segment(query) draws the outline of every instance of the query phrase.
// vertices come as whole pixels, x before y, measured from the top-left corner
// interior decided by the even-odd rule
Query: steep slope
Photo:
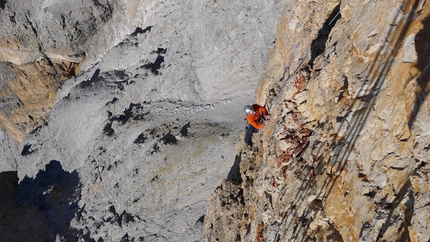
[[[273,44],[276,34],[276,24],[286,1],[253,1],[249,3],[220,1],[81,1],[75,4],[68,1],[38,0],[34,1],[8,1],[1,5],[1,52],[0,97],[2,105],[0,121],[1,125],[1,185],[6,195],[1,208],[0,241],[82,241],[198,241],[201,237],[201,229],[207,202],[213,190],[227,174],[243,126],[242,104],[251,102],[268,55],[268,47]],[[66,68],[68,74],[57,75],[60,67]]]
[[[296,1],[289,2],[279,23],[276,44],[256,92],[258,102],[270,108],[274,121],[254,138],[255,148],[237,147],[234,176],[222,183],[211,197],[204,226],[203,241],[428,241],[430,237],[429,174],[429,108],[428,50],[430,5],[425,1],[328,1],[324,3]]]

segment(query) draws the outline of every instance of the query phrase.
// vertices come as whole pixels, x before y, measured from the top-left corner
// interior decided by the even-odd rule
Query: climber
[[[246,128],[246,132],[244,140],[246,144],[252,147],[252,139],[253,133],[257,133],[259,128],[260,129],[262,128],[269,123],[271,117],[268,113],[267,109],[264,107],[257,104],[253,104],[252,106],[248,105],[244,106],[244,110],[246,114],[247,123]]]

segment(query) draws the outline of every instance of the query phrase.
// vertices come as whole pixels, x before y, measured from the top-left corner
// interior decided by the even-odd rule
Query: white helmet
[[[253,110],[251,106],[250,105],[246,105],[246,107],[245,105],[243,109],[245,113],[250,114]]]

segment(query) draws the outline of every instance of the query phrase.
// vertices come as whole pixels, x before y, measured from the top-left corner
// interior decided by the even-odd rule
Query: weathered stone
[[[34,186],[28,193],[39,197],[50,206],[40,206],[36,199],[30,199],[5,215],[7,219],[1,225],[2,241],[42,240],[73,240],[150,241],[196,241],[201,239],[204,216],[210,195],[227,174],[234,156],[236,144],[244,126],[242,106],[254,102],[253,94],[268,57],[268,50],[276,37],[276,22],[287,1],[255,1],[251,3],[233,3],[225,1],[83,1],[76,3],[65,1],[38,0],[30,3],[25,1],[0,1],[0,100],[3,104],[0,113],[2,149],[0,157],[0,167],[6,170],[16,170],[19,178],[18,190],[23,186],[22,181],[29,179]],[[78,175],[73,180],[77,184],[57,184],[54,180],[44,179],[32,180],[39,176],[56,177],[71,173]],[[29,224],[24,230],[29,230],[32,223],[38,231],[26,233],[14,229],[24,221]],[[59,161],[61,169],[45,168],[52,161]],[[36,187],[40,180],[48,187]],[[233,180],[247,179],[239,175]],[[236,169],[241,168],[237,157]]]
[[[429,156],[430,130],[428,41],[430,37],[430,8],[426,1],[302,1],[254,1],[250,3],[233,3],[225,1],[194,1],[181,3],[172,1],[100,1],[72,3],[65,1],[40,0],[29,3],[21,1],[0,1],[0,61],[0,99],[2,103],[0,114],[2,150],[0,164],[2,171],[18,171],[15,177],[1,173],[6,180],[19,181],[17,186],[2,182],[6,196],[2,201],[1,240],[19,241],[29,238],[38,240],[189,241],[375,241],[426,241],[429,237]],[[255,102],[266,106],[272,115],[272,122],[254,135],[252,147],[236,144],[243,139],[243,105]]]
[[[264,128],[259,149],[264,160],[259,167],[253,167],[254,183],[241,185],[245,189],[268,195],[258,197],[245,197],[244,208],[251,207],[257,212],[251,226],[251,234],[241,239],[255,238],[270,241],[370,241],[419,241],[430,234],[424,232],[424,224],[428,224],[428,219],[414,213],[419,210],[428,216],[428,209],[424,211],[417,204],[426,203],[428,199],[419,192],[422,186],[428,183],[428,176],[420,173],[428,166],[428,137],[425,126],[428,115],[427,105],[428,97],[422,90],[427,90],[429,82],[422,79],[428,77],[428,59],[421,56],[424,39],[429,37],[428,20],[430,9],[424,1],[342,2],[337,10],[331,5],[302,5],[297,1],[289,6],[279,23],[276,45],[256,93],[258,99],[262,104],[273,90],[277,90],[278,95],[270,98],[276,125]],[[308,138],[309,144],[299,159],[285,152],[300,144],[294,139],[272,139],[280,136],[282,124],[290,128],[287,134],[297,132],[302,125],[312,131]],[[298,79],[288,77],[298,67],[311,70],[306,82],[306,92],[302,92],[297,96]],[[330,21],[339,10],[341,16],[326,33],[321,23]],[[302,66],[298,66],[310,47],[301,43],[311,43],[311,55]],[[310,206],[316,193],[324,206]],[[306,107],[285,105],[295,100],[302,104],[306,99]],[[317,9],[324,13],[332,11],[331,15],[312,15]],[[333,226],[323,222],[328,217]],[[317,119],[307,121],[309,114]],[[300,43],[296,51],[294,40]],[[291,117],[295,117],[296,122],[291,122]],[[268,183],[273,186],[261,186]],[[287,184],[280,187],[276,184]]]
[[[403,62],[414,63],[417,59],[417,55],[415,45],[415,36],[416,35],[412,34],[405,39],[405,42],[403,46],[403,53],[402,60]]]

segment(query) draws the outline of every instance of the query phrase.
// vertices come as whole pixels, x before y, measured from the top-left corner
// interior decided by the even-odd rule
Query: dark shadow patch
[[[203,215],[195,222],[194,227],[194,229],[200,229],[200,231],[203,227],[205,218],[205,215]]]
[[[122,237],[120,242],[130,242],[131,241],[129,237],[128,233],[127,233]]]
[[[368,193],[363,194],[363,196],[367,196],[371,198],[375,197],[376,193],[376,191],[372,190],[373,191],[369,191]]]
[[[188,136],[188,128],[190,128],[190,122],[189,122],[181,128],[180,132],[182,136]]]
[[[145,116],[149,114],[151,112],[147,111],[149,112],[141,113],[136,113],[134,114],[132,119],[135,121],[138,121],[145,120]],[[141,110],[142,108],[140,105],[138,109]]]
[[[103,130],[103,134],[104,134],[108,136],[112,136],[114,133],[114,131],[112,127],[112,122],[113,121],[109,122],[104,126]]]
[[[102,81],[103,79],[100,75],[100,70],[98,67],[90,79],[86,81],[82,81],[79,85],[79,87],[83,89],[91,87],[97,82]]]
[[[428,41],[430,38],[430,18],[428,17],[422,21],[424,27],[419,31],[415,37],[415,47],[418,59],[416,67],[420,70],[421,74],[417,79],[417,82],[419,86],[419,90],[416,91],[414,100],[412,113],[409,116],[408,121],[408,125],[410,129],[424,103],[424,102],[430,91],[428,85],[430,78],[430,67],[429,63],[430,57],[428,50]]]
[[[124,90],[124,85],[128,85],[129,75],[123,70],[115,70],[101,73],[99,68],[98,67],[90,79],[86,81],[83,81],[77,86],[83,89],[89,88],[93,88],[94,89],[98,87],[102,84],[103,84],[109,87],[115,87],[121,89],[119,90]]]
[[[59,161],[53,160],[45,166],[45,170],[40,170],[37,175],[33,178],[26,177],[18,184],[17,172],[0,173],[0,185],[7,183],[9,189],[7,189],[7,196],[1,196],[0,210],[4,211],[4,217],[0,221],[0,225],[2,232],[0,235],[0,241],[55,241],[58,236],[62,238],[66,241],[95,241],[90,239],[89,233],[82,230],[78,230],[70,227],[70,223],[79,210],[78,203],[80,199],[80,185],[78,173],[75,171],[71,173],[63,170]],[[3,195],[5,190],[2,188]]]
[[[16,199],[18,186],[18,180],[17,171],[8,171],[4,172],[0,172],[0,189],[1,193],[0,200],[0,211],[2,210],[6,211],[17,207]]]
[[[371,225],[370,223],[366,221],[367,222],[364,222],[360,230],[359,238],[363,238],[362,237],[365,231],[369,230],[370,227],[371,229]]]
[[[112,118],[111,117],[111,121],[116,121],[121,123],[122,125],[129,121],[133,116],[134,112],[143,108],[141,105],[142,104],[138,104],[130,103],[129,108],[124,110],[123,114],[117,115]]]
[[[0,8],[3,9],[4,9],[7,2],[6,0],[0,0]]]
[[[163,144],[176,144],[177,142],[177,141],[176,137],[169,132],[169,133],[163,136],[163,137],[159,140],[163,142]]]
[[[63,100],[69,100],[70,98],[70,93],[68,93],[68,95],[64,97],[63,96]]]
[[[405,211],[404,218],[402,222],[402,226],[403,227],[399,228],[399,233],[397,241],[411,241],[409,228],[411,227],[415,210],[415,199],[413,189],[408,189],[407,194],[408,192],[408,200],[404,203],[405,205]]]
[[[160,54],[164,54],[168,51],[166,50],[168,49],[164,48],[158,47],[160,48],[156,48],[158,49],[154,52],[157,54],[162,55]]]
[[[241,184],[243,181],[240,171],[240,162],[242,158],[242,152],[241,152],[237,155],[236,155],[234,163],[229,172],[227,176],[227,181],[231,181],[237,183],[237,184]]]
[[[160,149],[157,143],[155,143],[152,148],[152,151],[150,153],[151,155],[154,154],[154,153],[159,151]]]
[[[124,110],[123,114],[117,115],[111,118],[111,121],[116,121],[122,124],[122,125],[129,121],[133,114],[132,108],[136,105],[132,103],[131,102],[129,108]]]
[[[110,105],[116,103],[119,99],[115,97],[113,99],[105,104],[105,106]]]
[[[410,195],[414,192],[411,191],[412,184],[409,178],[403,185],[394,199],[386,208],[390,210],[386,218],[385,222],[382,226],[375,241],[381,241],[386,231],[395,223],[394,212],[397,207],[401,204],[402,204],[402,200],[404,199],[406,194]],[[414,205],[415,201],[413,196],[412,194],[412,199],[409,195],[409,199],[406,204],[406,209],[405,209],[407,213],[410,213],[409,209],[414,209]],[[398,240],[401,241],[409,241],[407,240]],[[407,217],[411,214],[406,214]],[[409,223],[410,225],[410,221],[406,221]],[[413,216],[410,216],[410,220],[411,218]]]
[[[99,155],[101,155],[105,153],[106,152],[106,148],[105,148],[101,146],[97,149],[99,151]]]
[[[113,73],[114,77],[116,77],[120,79],[120,80],[124,80],[129,78],[128,74],[126,74],[124,70],[114,70]]]
[[[340,5],[338,5],[333,11],[327,20],[324,25],[319,31],[316,39],[313,40],[311,44],[311,57],[309,62],[308,63],[312,68],[313,66],[314,60],[320,55],[324,53],[327,40],[331,30],[333,27],[336,21],[341,18],[341,14],[338,14],[340,9]]]
[[[204,223],[205,217],[205,215],[202,215],[197,221],[197,222]]]
[[[136,139],[134,142],[136,144],[140,144],[145,142],[146,139],[147,141],[147,138],[142,132]]]
[[[152,73],[156,75],[160,74],[159,69],[161,69],[164,62],[164,57],[160,55],[158,55],[156,59],[153,63],[149,63],[142,66],[144,68],[151,71]]]
[[[21,156],[25,156],[30,154],[37,150],[37,148],[35,149],[31,149],[31,146],[33,145],[29,144],[25,144],[21,153]]]
[[[131,35],[132,37],[136,37],[137,35],[147,33],[145,32],[150,32],[153,26],[149,26],[147,27],[144,29],[143,29],[139,27],[137,27],[133,33]]]
[[[124,86],[130,84],[129,81],[129,75],[123,70],[115,70],[111,71],[103,73],[102,80],[104,80],[106,85],[109,87],[115,87],[121,89],[119,90],[124,90]]]
[[[156,176],[152,178],[150,182],[153,182],[158,181],[159,178],[157,174]]]
[[[98,67],[90,79],[90,81],[97,81],[99,78],[100,70]]]
[[[113,135],[115,131],[112,127],[113,122],[117,122],[121,125],[123,125],[128,122],[131,118],[134,120],[143,120],[145,115],[146,115],[150,112],[142,113],[141,114],[141,109],[142,111],[143,107],[142,105],[138,103],[139,104],[130,103],[129,108],[125,109],[122,114],[112,116],[112,113],[108,112],[110,118],[108,122],[104,127],[103,129],[103,133],[109,136]]]

